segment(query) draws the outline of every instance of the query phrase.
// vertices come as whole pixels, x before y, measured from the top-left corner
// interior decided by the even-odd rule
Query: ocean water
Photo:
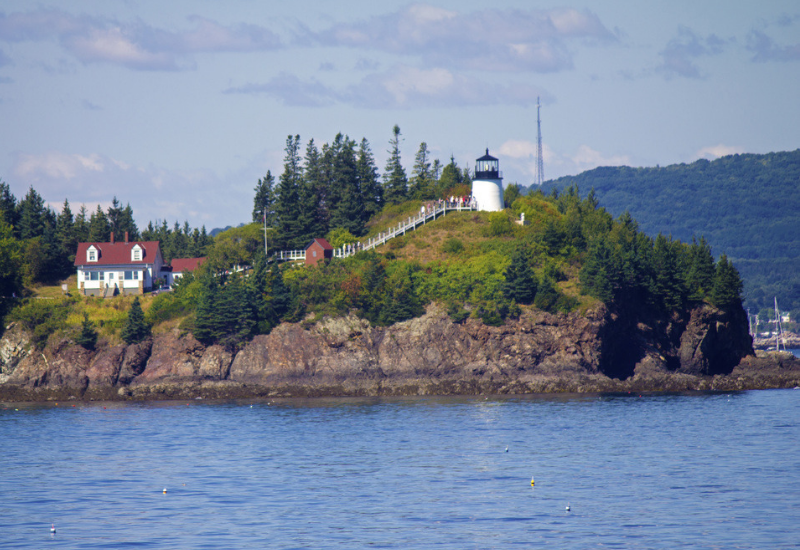
[[[484,398],[327,399],[305,400],[18,405],[0,403],[0,548],[160,548],[403,548],[483,549],[490,548],[797,548],[800,543],[800,389],[723,394],[546,396]]]

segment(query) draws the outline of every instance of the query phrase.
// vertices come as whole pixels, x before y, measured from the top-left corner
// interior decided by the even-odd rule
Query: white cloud
[[[12,171],[16,176],[34,181],[38,181],[44,178],[55,178],[69,180],[75,179],[79,175],[87,171],[94,172],[100,172],[104,170],[103,162],[98,155],[85,156],[53,151],[37,155],[31,154],[20,154],[17,158]]]
[[[313,36],[322,44],[383,51],[395,54],[417,56],[424,67],[437,66],[486,71],[535,72],[552,72],[573,68],[571,41],[588,39],[600,42],[612,42],[617,39],[592,12],[569,9],[537,10],[507,10],[491,9],[468,13],[457,13],[417,3],[397,12],[351,23],[338,24]]]
[[[286,105],[312,107],[340,103],[370,108],[424,108],[428,107],[449,108],[470,105],[490,105],[509,104],[527,106],[534,104],[537,96],[545,95],[541,89],[525,84],[495,84],[457,74],[440,67],[425,69],[399,65],[383,73],[367,75],[362,81],[343,90],[333,89],[316,80],[303,81],[293,75],[284,73],[263,84],[250,83],[226,89],[224,93],[264,94],[276,98]]]
[[[627,155],[619,155],[605,156],[601,153],[593,149],[587,145],[581,145],[578,150],[570,159],[574,165],[582,171],[602,166],[613,166],[628,165],[632,163]]]
[[[12,43],[26,41],[56,41],[68,52],[82,63],[110,63],[140,70],[175,70],[191,65],[192,55],[200,53],[269,50],[279,48],[281,44],[277,35],[265,28],[247,24],[241,24],[228,27],[200,17],[187,18],[194,28],[183,31],[162,30],[139,21],[131,22],[122,22],[109,18],[72,15],[59,10],[40,9],[26,12],[0,13],[0,42]]]
[[[722,144],[717,144],[719,145],[705,147],[697,151],[695,155],[696,158],[703,158],[713,160],[725,156],[744,153],[745,151],[744,147],[733,146],[729,146]]]

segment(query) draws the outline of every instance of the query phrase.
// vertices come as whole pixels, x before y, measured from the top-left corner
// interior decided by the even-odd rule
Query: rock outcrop
[[[109,346],[99,342],[97,351],[88,351],[65,340],[50,343],[42,352],[33,349],[24,332],[12,326],[0,341],[0,400],[87,399],[154,399],[199,397],[222,398],[265,396],[389,395],[613,391],[678,391],[694,389],[738,389],[744,385],[784,387],[800,384],[800,362],[788,357],[779,364],[767,359],[756,360],[745,325],[742,333],[742,320],[705,305],[684,318],[633,319],[601,307],[587,312],[553,315],[533,309],[499,327],[489,327],[472,318],[455,324],[440,307],[432,304],[424,316],[388,327],[372,327],[367,321],[352,316],[321,321],[315,324],[282,324],[267,335],[258,335],[236,354],[217,346],[206,347],[190,335],[173,330],[132,346]]]

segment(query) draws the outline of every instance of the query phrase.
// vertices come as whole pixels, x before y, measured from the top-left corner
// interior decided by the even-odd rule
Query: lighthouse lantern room
[[[478,210],[485,211],[498,211],[503,210],[504,203],[503,198],[502,173],[499,170],[499,163],[498,159],[490,155],[487,147],[485,155],[477,159],[474,174],[474,178],[472,184],[472,194],[477,204]]]

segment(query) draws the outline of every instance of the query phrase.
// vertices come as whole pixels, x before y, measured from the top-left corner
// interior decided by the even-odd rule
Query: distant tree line
[[[717,255],[726,254],[728,261],[734,263],[741,272],[745,287],[746,305],[756,311],[772,308],[775,296],[783,310],[800,310],[800,240],[797,235],[800,227],[800,194],[797,189],[800,178],[800,150],[789,152],[731,155],[713,161],[699,160],[693,163],[651,168],[603,167],[546,183],[543,190],[557,189],[561,191],[571,186],[594,190],[597,198],[609,211],[618,216],[627,211],[637,220],[642,231],[649,235],[664,233],[689,243],[695,235],[703,235],[713,244]]]

